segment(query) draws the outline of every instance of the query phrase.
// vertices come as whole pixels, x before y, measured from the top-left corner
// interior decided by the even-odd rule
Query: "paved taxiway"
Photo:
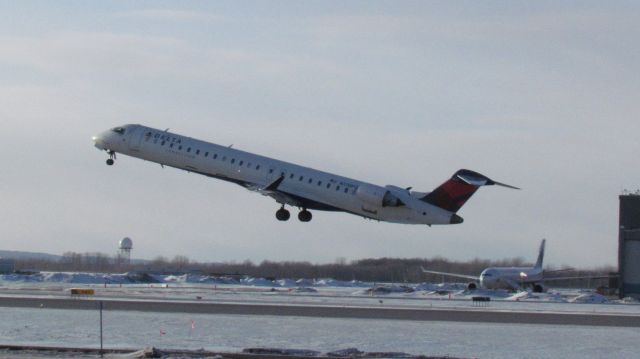
[[[408,320],[417,321],[443,321],[493,323],[512,323],[535,324],[600,326],[640,327],[640,315],[615,313],[543,312],[528,312],[480,307],[476,308],[414,308],[381,306],[277,304],[206,302],[178,300],[128,300],[102,299],[104,310],[215,314],[279,316],[374,319]],[[97,310],[99,299],[76,298],[22,297],[4,296],[0,298],[0,306],[7,307],[45,308],[77,310]]]

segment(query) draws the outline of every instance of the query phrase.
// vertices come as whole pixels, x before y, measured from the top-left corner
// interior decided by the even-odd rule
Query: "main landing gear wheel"
[[[110,150],[106,152],[108,153],[110,158],[106,160],[106,164],[110,166],[112,166],[115,162],[116,157],[116,153],[113,151]]]
[[[312,217],[312,213],[305,209],[301,210],[298,215],[298,219],[302,222],[307,222],[311,221]]]
[[[282,221],[287,221],[290,217],[290,212],[284,208],[284,206],[277,211],[276,212],[276,216],[277,220]]]

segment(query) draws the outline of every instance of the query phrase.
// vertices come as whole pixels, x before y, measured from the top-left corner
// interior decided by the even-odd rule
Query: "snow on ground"
[[[609,301],[606,297],[596,293],[589,293],[587,294],[583,294],[577,297],[570,300],[570,302],[577,303],[589,303],[593,304],[602,303],[606,303]]]
[[[65,287],[81,285],[98,287],[103,286],[122,286],[124,292],[128,287],[137,288],[124,295],[135,295],[137,290],[142,295],[149,295],[149,291],[144,292],[143,287],[184,288],[183,292],[176,289],[175,299],[192,297],[197,294],[185,290],[192,287],[204,290],[211,287],[239,291],[271,292],[271,294],[285,293],[302,296],[310,296],[309,302],[318,301],[312,296],[321,297],[331,296],[340,297],[375,297],[383,296],[396,299],[469,300],[477,296],[491,297],[492,301],[542,303],[619,304],[640,304],[633,299],[611,300],[592,291],[576,290],[550,290],[545,293],[535,293],[524,291],[515,293],[505,290],[489,290],[485,289],[467,290],[465,283],[437,283],[385,284],[355,281],[342,281],[328,278],[316,279],[283,279],[271,280],[263,278],[245,277],[219,277],[200,274],[180,274],[100,273],[66,272],[41,272],[32,274],[14,274],[0,275],[0,288],[10,289],[22,286],[38,287],[40,291],[47,285],[55,284]],[[345,301],[336,298],[333,302]],[[167,297],[167,290],[161,296]]]
[[[60,272],[45,272],[30,274],[10,274],[0,275],[0,282],[39,282],[62,283],[91,284],[136,284],[153,282],[162,283],[184,283],[231,284],[253,286],[294,288],[302,286],[319,287],[370,287],[371,283],[356,281],[342,281],[331,279],[319,279],[315,280],[305,279],[294,280],[288,279],[269,280],[264,278],[244,277],[237,279],[230,277],[222,277],[199,274],[163,275],[159,274],[143,275],[131,273],[122,273],[118,274],[106,273]]]

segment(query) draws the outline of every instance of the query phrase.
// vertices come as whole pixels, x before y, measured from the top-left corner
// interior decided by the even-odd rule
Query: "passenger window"
[[[235,163],[235,158],[232,158],[230,162],[231,164]]]
[[[178,150],[182,150],[182,146],[181,144],[178,148]]]
[[[214,154],[213,157],[213,159],[217,159],[217,154]]]
[[[162,141],[161,144],[161,146],[164,146],[165,145],[165,141]]]
[[[174,147],[174,143],[171,143],[169,147],[172,148]]]
[[[273,169],[269,169],[269,172],[270,174],[273,173]]]
[[[208,157],[209,153],[210,152],[205,152],[205,155],[203,156]]]
[[[302,181],[304,177],[302,176],[300,176],[299,179],[299,181]]]
[[[243,161],[240,161],[239,164],[239,166],[242,166],[243,165]]]
[[[326,187],[328,190],[331,186],[331,184],[329,183],[327,183]]]
[[[312,178],[309,178],[308,183],[311,184],[313,182]]]
[[[188,153],[191,152],[191,148],[189,146],[187,150]]]
[[[336,186],[336,191],[339,191],[340,190],[340,186]]]
[[[348,193],[348,188],[344,188],[344,193]]]
[[[256,165],[256,170],[259,170],[260,169],[260,165]]]
[[[292,172],[290,175],[290,179],[293,179],[294,178],[294,174]]]
[[[226,156],[223,156],[222,159],[223,162],[226,161]]]
[[[195,151],[197,152],[195,152],[197,156],[200,152],[199,148],[198,150]]]
[[[247,168],[251,168],[251,164],[249,161],[247,164]]]
[[[318,181],[317,184],[319,186],[323,185],[322,184],[322,181]]]

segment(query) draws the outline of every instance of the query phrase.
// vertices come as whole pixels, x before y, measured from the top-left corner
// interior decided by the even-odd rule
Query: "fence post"
[[[100,322],[100,356],[102,359],[103,355],[103,301],[99,301]]]

